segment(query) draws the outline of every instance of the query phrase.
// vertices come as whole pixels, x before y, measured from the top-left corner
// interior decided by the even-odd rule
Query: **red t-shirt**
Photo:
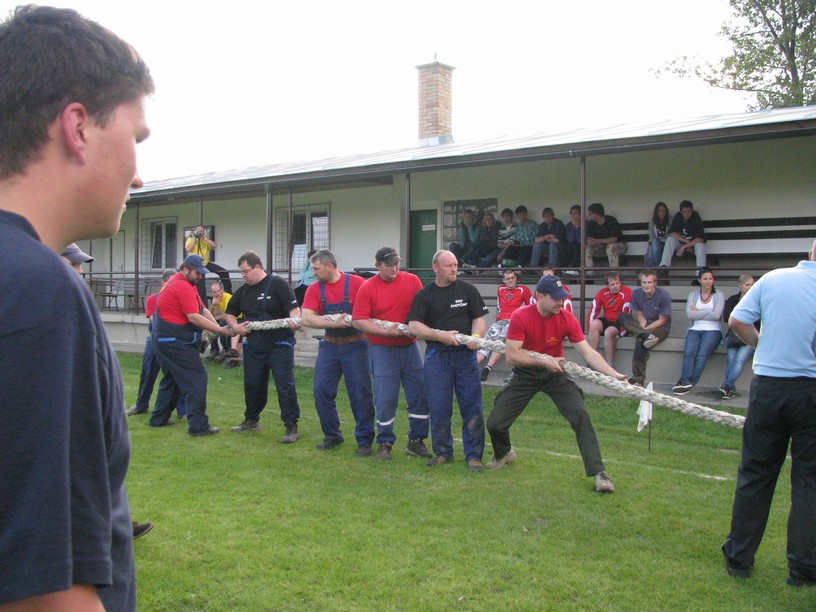
[[[519,308],[530,303],[532,296],[530,290],[526,286],[518,285],[512,289],[508,289],[504,284],[498,288],[497,297],[497,313],[496,320],[508,320],[515,311]]]
[[[622,284],[618,293],[612,294],[608,287],[602,288],[596,295],[593,301],[591,310],[588,318],[588,322],[600,317],[610,322],[616,322],[619,314],[631,311],[632,290],[628,287]]]
[[[573,344],[586,339],[577,320],[573,315],[562,308],[559,313],[551,317],[542,317],[538,311],[536,304],[519,308],[511,317],[506,336],[507,340],[522,341],[522,348],[554,357],[563,357],[563,341],[566,337]]]
[[[302,308],[311,310],[317,314],[322,316],[322,306],[320,298],[320,281],[316,281],[309,286],[304,296],[304,300]],[[345,283],[345,273],[341,272],[338,281],[331,283],[325,283],[326,303],[338,303],[343,302],[343,298]],[[349,301],[352,306],[354,305],[357,293],[364,282],[363,278],[356,275],[350,274],[349,287]]]
[[[157,301],[156,294],[151,294],[146,298],[145,309],[145,314],[146,318],[151,318],[154,313],[156,309],[156,303]]]
[[[358,292],[353,307],[353,319],[376,319],[401,323],[405,323],[415,294],[423,288],[421,281],[415,274],[400,271],[395,280],[390,282],[385,282],[379,274],[365,281]],[[371,344],[390,346],[406,346],[415,342],[416,338],[398,337],[389,337],[373,334],[367,334],[368,339]]]
[[[157,303],[159,314],[162,320],[172,324],[183,325],[189,323],[186,314],[200,314],[204,307],[199,296],[197,288],[186,279],[183,274],[179,273],[169,279],[168,283],[158,296]]]

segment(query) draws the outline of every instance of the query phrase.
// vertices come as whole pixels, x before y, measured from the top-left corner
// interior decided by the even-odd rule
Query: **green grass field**
[[[212,366],[210,372],[208,414],[222,434],[203,438],[188,437],[185,424],[153,430],[144,415],[129,418],[133,450],[127,485],[134,519],[155,521],[153,532],[135,542],[139,610],[572,610],[816,610],[816,590],[786,586],[785,533],[790,496],[789,469],[783,470],[765,537],[751,579],[739,581],[726,576],[719,547],[728,531],[740,444],[740,431],[656,408],[651,453],[647,449],[647,432],[637,433],[636,401],[592,397],[587,399],[607,467],[618,489],[612,496],[594,493],[592,479],[585,478],[572,431],[546,396],[538,395],[510,432],[520,459],[499,471],[471,474],[464,467],[458,433],[462,421],[454,416],[457,463],[432,469],[403,453],[407,419],[401,407],[396,427],[399,438],[392,462],[354,457],[353,422],[342,384],[339,397],[346,444],[330,452],[313,450],[322,437],[311,392],[312,370],[296,369],[301,407],[300,440],[294,445],[278,444],[283,431],[273,384],[260,433],[234,434],[228,430],[243,419],[242,370]],[[140,363],[138,355],[121,355],[128,405],[136,398]],[[484,387],[485,413],[489,413],[497,388]],[[485,461],[492,455],[488,436]]]

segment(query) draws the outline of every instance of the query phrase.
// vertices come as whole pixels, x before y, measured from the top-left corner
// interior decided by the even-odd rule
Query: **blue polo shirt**
[[[816,262],[802,261],[796,267],[775,270],[768,273],[755,283],[731,313],[731,317],[748,324],[761,320],[762,327],[756,351],[753,358],[753,372],[758,375],[786,378],[797,377],[816,377]]]

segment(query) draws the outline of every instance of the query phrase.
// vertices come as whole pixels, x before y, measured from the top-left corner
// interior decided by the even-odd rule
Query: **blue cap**
[[[536,291],[543,294],[547,294],[555,300],[562,300],[569,296],[569,293],[565,290],[559,277],[552,275],[542,276],[537,285]]]
[[[201,275],[205,277],[208,271],[204,266],[204,261],[202,255],[192,254],[194,255],[189,255],[184,259],[183,264],[190,268],[195,270],[201,274]]]

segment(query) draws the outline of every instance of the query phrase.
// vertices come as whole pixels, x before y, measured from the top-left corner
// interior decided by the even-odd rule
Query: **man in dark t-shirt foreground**
[[[0,506],[0,606],[24,610],[136,610],[131,518],[124,484],[131,446],[124,411],[122,377],[91,293],[81,278],[57,256],[69,244],[79,240],[110,237],[118,231],[129,189],[143,186],[137,171],[135,145],[150,135],[144,113],[144,98],[153,92],[153,78],[133,48],[109,31],[69,9],[20,6],[0,26],[0,242],[5,253],[0,279],[5,294],[0,302]]]

